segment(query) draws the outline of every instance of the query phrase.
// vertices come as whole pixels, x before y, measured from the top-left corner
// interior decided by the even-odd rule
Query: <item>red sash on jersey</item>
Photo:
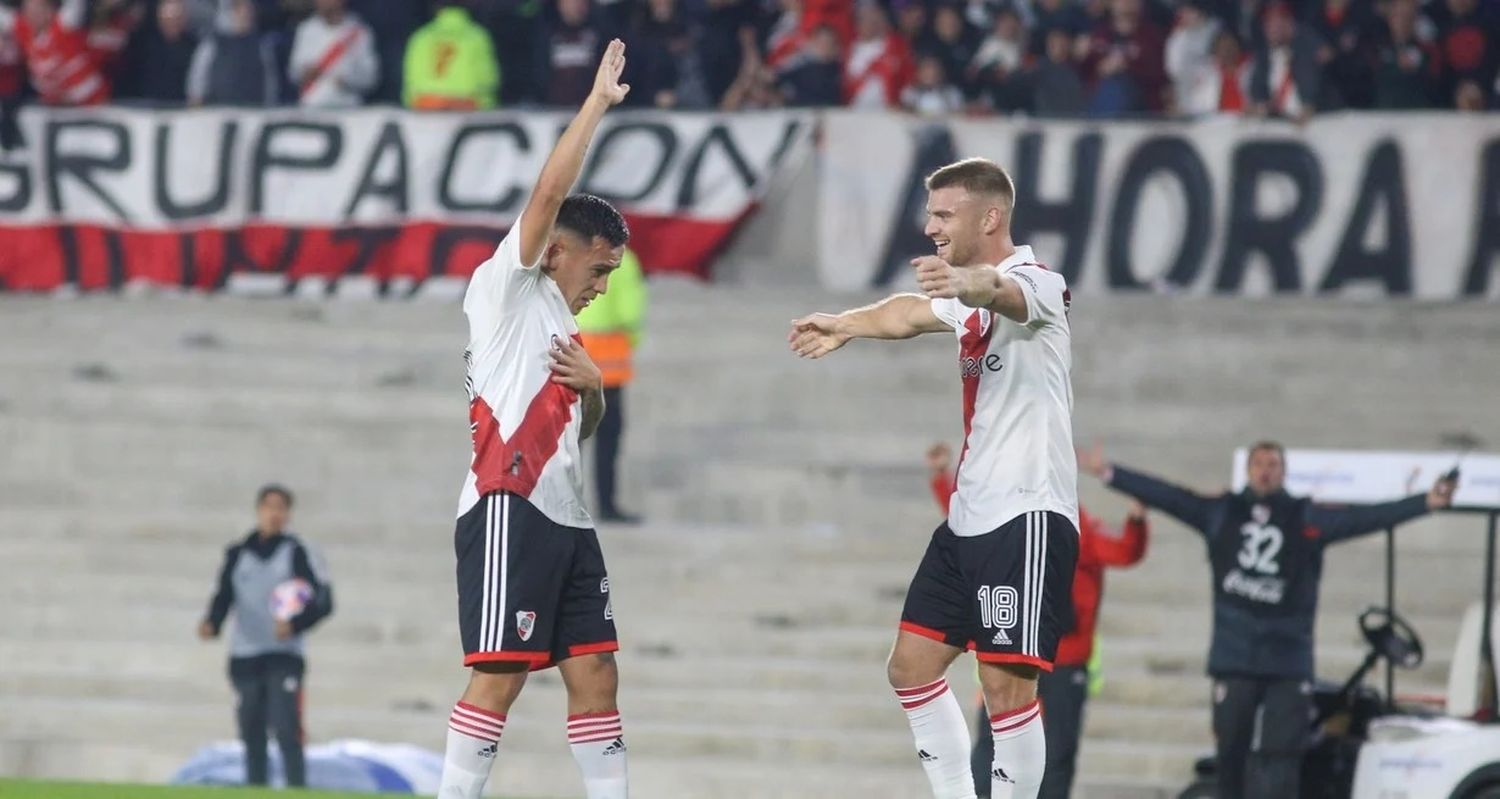
[[[348,51],[358,40],[362,33],[361,29],[357,26],[352,26],[346,34],[338,40],[322,55],[300,87],[300,96],[305,99],[315,85]]]

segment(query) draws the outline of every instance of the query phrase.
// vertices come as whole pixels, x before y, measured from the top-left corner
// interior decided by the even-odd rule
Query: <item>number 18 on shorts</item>
[[[1074,622],[1071,599],[1072,581],[1078,553],[1078,534],[1072,522],[1061,514],[1040,511],[1022,514],[993,531],[978,536],[958,536],[944,523],[935,532],[910,586],[902,615],[900,629],[960,648],[974,650],[980,661],[1025,664],[1051,670],[1059,639],[1072,629]]]

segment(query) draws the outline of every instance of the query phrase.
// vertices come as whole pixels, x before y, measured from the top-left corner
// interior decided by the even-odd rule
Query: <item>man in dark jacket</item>
[[[302,733],[302,680],[305,669],[303,634],[333,611],[332,589],[318,562],[299,539],[285,531],[293,501],[290,491],[272,484],[261,489],[256,502],[257,526],[248,537],[228,547],[215,594],[198,631],[203,640],[216,639],[232,607],[236,622],[231,636],[229,674],[237,695],[237,721],[246,750],[246,783],[253,785],[267,784],[267,729],[273,729],[281,749],[287,786],[306,785]]]
[[[1249,454],[1247,489],[1208,497],[1108,462],[1100,451],[1080,454],[1079,469],[1093,474],[1111,487],[1171,515],[1205,536],[1214,581],[1213,632],[1207,670],[1214,683],[1213,727],[1217,742],[1220,799],[1297,799],[1299,770],[1310,727],[1314,624],[1325,546],[1394,526],[1451,504],[1454,481],[1440,479],[1427,494],[1376,505],[1327,506],[1285,492],[1285,450],[1274,441],[1254,444]]]
[[[1257,49],[1251,71],[1249,88],[1253,110],[1257,113],[1304,121],[1320,108],[1322,88],[1322,68],[1318,60],[1319,41],[1313,33],[1299,26],[1289,5],[1284,2],[1272,2],[1264,11],[1264,43]]]
[[[199,41],[191,28],[187,10],[183,0],[161,0],[156,9],[155,23],[143,25],[132,35],[123,59],[123,70],[116,93],[117,98],[140,100],[153,104],[180,106],[185,102],[189,68]]]

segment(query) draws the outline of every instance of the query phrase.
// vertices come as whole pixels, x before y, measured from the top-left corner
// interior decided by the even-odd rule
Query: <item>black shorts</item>
[[[945,522],[937,528],[909,588],[900,625],[902,630],[974,652],[982,662],[1030,664],[1051,671],[1059,639],[1073,627],[1072,583],[1078,552],[1078,533],[1067,517],[1053,512],[1039,511],[1022,514],[991,532],[970,538],[955,535]]]
[[[457,522],[455,541],[460,628],[466,666],[489,662],[524,662],[535,671],[572,656],[616,651],[618,647],[606,569],[596,531],[557,525],[524,498],[502,491],[485,496]]]

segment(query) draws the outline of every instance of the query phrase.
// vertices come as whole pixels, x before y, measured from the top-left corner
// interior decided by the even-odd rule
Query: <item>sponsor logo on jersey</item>
[[[971,379],[979,377],[983,371],[999,372],[1005,368],[999,355],[992,353],[981,358],[970,356],[960,357],[961,377],[967,379]]]
[[[992,645],[1001,645],[1008,646],[1012,644],[1012,640],[1003,628],[996,633],[992,640]]]
[[[518,635],[523,642],[529,640],[533,632],[536,618],[536,613],[531,611],[518,611],[516,614],[516,627]]]

